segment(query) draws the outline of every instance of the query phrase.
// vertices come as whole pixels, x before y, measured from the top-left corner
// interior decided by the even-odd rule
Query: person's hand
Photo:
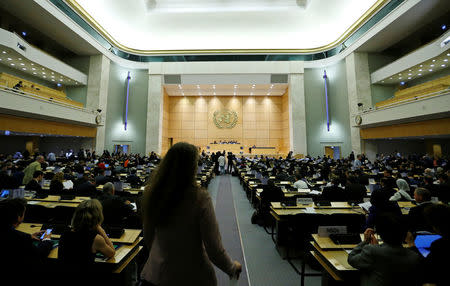
[[[97,233],[98,233],[103,236],[105,233],[106,235],[105,231],[99,223],[96,228]]]
[[[128,199],[127,201],[126,199],[125,204],[130,205],[131,203]]]
[[[408,245],[408,247],[414,247],[415,245],[415,239],[413,234],[409,231],[408,231],[406,235],[405,241]]]
[[[371,236],[375,234],[375,233],[374,229],[370,228],[367,228],[364,232],[364,241],[369,242],[370,242],[371,238]]]
[[[240,274],[242,271],[242,265],[237,261],[235,261],[233,262],[235,270],[234,277],[231,278],[237,277],[235,278],[238,279],[239,279]]]
[[[40,241],[40,238],[44,232],[44,230],[41,230],[41,231],[33,233],[34,234],[31,234],[32,239],[38,241]]]

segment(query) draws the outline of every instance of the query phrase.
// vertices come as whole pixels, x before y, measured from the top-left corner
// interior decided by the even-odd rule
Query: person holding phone
[[[59,241],[58,258],[62,265],[62,272],[68,272],[71,274],[77,274],[77,279],[79,278],[81,282],[92,273],[96,253],[100,253],[107,258],[115,256],[115,249],[112,243],[101,226],[103,221],[102,204],[96,199],[92,199],[81,202],[74,212],[71,223],[71,230],[63,233]]]
[[[24,275],[19,272],[30,274],[41,274],[45,269],[42,267],[44,259],[48,256],[54,244],[50,240],[51,232],[38,231],[30,235],[16,229],[24,221],[26,206],[26,200],[18,198],[4,200],[0,202],[0,245],[2,245],[2,265],[0,268],[0,285],[8,285],[2,281],[7,280],[13,276],[15,285],[28,285],[28,283],[34,281],[27,281],[28,277],[35,277],[32,275]]]
[[[211,198],[206,190],[198,187],[196,183],[196,176],[199,156],[197,147],[188,143],[180,142],[171,147],[155,171],[152,172],[152,176],[146,188],[142,205],[144,225],[144,239],[149,250],[149,257],[142,270],[140,285],[182,285],[211,286],[218,285],[212,263],[229,275],[230,279],[238,279],[243,267],[239,262],[231,260],[223,246]]]

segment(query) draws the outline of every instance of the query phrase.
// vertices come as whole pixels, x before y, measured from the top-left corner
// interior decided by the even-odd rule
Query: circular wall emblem
[[[226,128],[229,129],[233,128],[236,124],[238,119],[237,113],[235,111],[229,110],[221,110],[219,111],[215,111],[213,115],[213,120],[215,124],[218,128],[222,129]]]

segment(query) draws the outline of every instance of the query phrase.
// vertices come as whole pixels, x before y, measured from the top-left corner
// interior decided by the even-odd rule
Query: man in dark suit
[[[42,171],[36,171],[33,173],[33,177],[31,181],[29,181],[25,187],[25,190],[34,191],[35,191],[38,193],[42,193],[42,188],[41,184],[40,184],[42,180],[44,175]]]
[[[345,195],[347,200],[350,201],[358,201],[362,202],[364,197],[366,196],[366,190],[365,186],[359,183],[358,182],[356,177],[352,175],[350,175],[347,180],[347,184],[345,187]]]
[[[25,214],[26,204],[26,200],[15,198],[17,199],[10,199],[0,202],[0,231],[2,235],[0,235],[0,243],[3,247],[2,254],[2,265],[0,268],[0,285],[6,285],[5,281],[9,279],[13,279],[15,285],[32,285],[36,282],[34,274],[43,275],[43,263],[52,248],[53,244],[50,240],[50,234],[45,234],[41,241],[40,237],[44,232],[37,232],[31,235],[17,230],[16,228],[23,222]],[[24,275],[26,271],[27,275]]]
[[[380,245],[374,235],[373,230],[369,229],[364,234],[364,240],[348,254],[348,263],[352,266],[360,270],[361,276],[360,275],[361,286],[385,285],[421,285],[420,269],[421,263],[421,257],[414,251],[402,246],[407,233],[407,229],[401,217],[402,216],[385,215],[381,215],[376,225],[378,234],[380,235],[384,243]]]
[[[323,200],[334,201],[346,201],[346,199],[344,191],[340,186],[339,188],[339,181],[340,183],[339,177],[335,176],[334,176],[331,181],[331,186],[325,187],[322,192],[321,199]]]
[[[132,173],[128,176],[127,175],[126,183],[128,183],[133,187],[140,187],[143,183],[141,179],[136,175],[137,170],[134,168],[132,168],[130,172]]]
[[[410,232],[422,231],[426,231],[433,232],[432,226],[428,222],[425,217],[424,212],[427,207],[432,205],[431,198],[431,194],[428,189],[422,188],[417,188],[414,193],[414,198],[417,204],[417,206],[410,209],[408,216],[408,223]]]
[[[103,186],[103,190],[102,195],[98,198],[102,204],[103,208],[104,224],[110,226],[120,226],[128,219],[135,216],[133,209],[133,207],[130,202],[119,197],[115,195],[115,191],[114,184],[108,182]]]
[[[91,180],[90,173],[86,170],[83,174],[83,176],[74,182],[74,186],[73,189],[77,196],[83,196],[96,197],[97,193],[96,186],[89,180]]]
[[[109,180],[108,179],[105,175],[105,169],[99,169],[98,175],[95,177],[95,181],[97,186],[106,184]]]

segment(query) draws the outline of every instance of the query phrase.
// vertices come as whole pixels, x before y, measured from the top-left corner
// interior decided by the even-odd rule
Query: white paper
[[[63,183],[64,189],[72,189],[73,187],[73,182],[70,180],[65,181]]]
[[[369,208],[372,206],[369,200],[368,202],[366,202],[358,204],[360,207],[366,211],[369,211]]]
[[[136,203],[131,203],[132,207],[133,205],[133,210],[136,211],[137,210],[137,206]]]
[[[309,193],[312,195],[319,195],[322,193],[320,191],[314,190]]]
[[[304,212],[307,213],[316,213],[315,209],[313,208],[315,207],[307,207]]]
[[[27,204],[29,205],[33,205],[38,204],[41,202],[39,201],[28,201]]]

